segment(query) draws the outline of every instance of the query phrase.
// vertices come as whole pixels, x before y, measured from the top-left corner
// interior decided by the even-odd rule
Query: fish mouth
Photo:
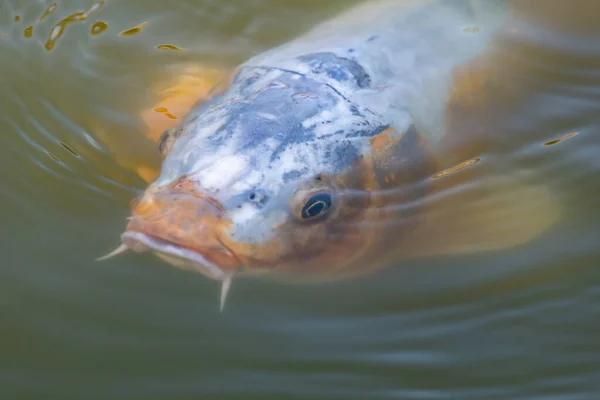
[[[220,281],[226,280],[232,273],[210,261],[207,255],[202,252],[181,246],[176,243],[140,232],[134,231],[126,231],[121,236],[121,242],[128,248],[136,252],[151,252],[164,260],[170,264],[183,269],[196,271],[209,278]]]

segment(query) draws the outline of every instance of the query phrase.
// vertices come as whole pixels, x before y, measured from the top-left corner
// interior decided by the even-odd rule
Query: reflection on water
[[[597,305],[600,300],[598,264],[599,205],[600,28],[597,2],[549,0],[516,3],[519,18],[506,30],[496,53],[482,62],[498,79],[484,84],[473,71],[466,71],[464,83],[478,88],[454,106],[453,128],[466,132],[452,169],[440,174],[459,208],[494,204],[499,212],[480,220],[486,229],[510,236],[520,233],[503,213],[521,208],[534,219],[544,210],[527,194],[508,184],[503,197],[485,195],[516,171],[528,187],[542,187],[561,204],[560,224],[525,245],[493,253],[410,261],[369,277],[327,285],[291,286],[257,280],[237,281],[224,315],[218,313],[218,287],[202,277],[171,268],[149,255],[127,255],[101,265],[92,261],[114,244],[128,214],[128,202],[145,187],[144,178],[160,164],[149,121],[167,125],[181,117],[182,103],[161,104],[173,84],[185,73],[198,85],[209,85],[193,74],[201,68],[217,75],[253,54],[293,37],[350,2],[235,1],[73,0],[54,3],[9,1],[0,6],[1,104],[2,232],[0,282],[1,351],[0,392],[3,398],[326,398],[595,399],[600,391]],[[485,128],[494,130],[493,141],[481,144],[476,133]],[[467,103],[482,108],[467,121],[461,112]]]

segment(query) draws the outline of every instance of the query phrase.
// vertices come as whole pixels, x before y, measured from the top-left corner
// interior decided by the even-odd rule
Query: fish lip
[[[192,269],[211,279],[222,281],[231,275],[231,274],[210,261],[199,252],[180,246],[175,243],[143,233],[135,231],[126,231],[121,236],[122,242],[134,251],[139,252],[149,251],[155,253],[163,259],[167,258],[167,262],[174,258],[180,260],[185,263],[186,268],[192,267]]]

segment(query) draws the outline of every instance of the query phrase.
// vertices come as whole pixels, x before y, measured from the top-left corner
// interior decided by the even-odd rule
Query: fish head
[[[121,238],[124,246],[137,251],[151,251],[173,265],[195,270],[213,279],[224,280],[236,274],[280,273],[299,279],[315,280],[353,274],[375,251],[374,245],[386,232],[367,223],[380,212],[373,193],[382,188],[382,179],[374,168],[373,153],[374,139],[392,131],[383,118],[355,104],[329,85],[299,73],[273,68],[249,68],[242,68],[221,92],[192,110],[177,127],[167,131],[160,143],[164,158],[159,176],[133,204],[131,218]]]

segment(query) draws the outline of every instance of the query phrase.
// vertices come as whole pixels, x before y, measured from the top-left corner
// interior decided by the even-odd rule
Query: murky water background
[[[83,0],[52,2],[12,0],[0,3],[0,167],[3,179],[0,188],[0,255],[0,399],[198,399],[324,398],[329,399],[596,399],[600,397],[600,184],[600,23],[589,16],[600,9],[593,1],[574,1],[522,2],[539,24],[524,24],[506,41],[501,60],[526,97],[493,123],[502,133],[487,158],[527,172],[531,180],[549,185],[565,207],[567,216],[561,224],[535,241],[508,251],[414,262],[358,280],[315,286],[292,286],[256,280],[236,281],[225,314],[218,313],[218,285],[199,276],[171,268],[151,256],[130,254],[102,264],[93,260],[114,246],[128,212],[128,203],[145,185],[126,165],[159,165],[154,145],[144,138],[139,112],[155,104],[157,87],[175,77],[183,67],[200,64],[224,69],[293,36],[351,2],[347,1],[310,1],[108,0],[103,3]],[[551,146],[542,145],[570,133],[578,134]],[[515,204],[529,200],[515,197]]]

